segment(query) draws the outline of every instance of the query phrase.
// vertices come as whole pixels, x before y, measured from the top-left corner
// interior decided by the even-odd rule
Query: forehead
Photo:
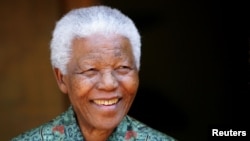
[[[112,52],[117,53],[117,55],[120,53],[126,53],[131,52],[132,54],[132,50],[131,45],[128,39],[127,38],[122,36],[116,35],[107,36],[98,34],[95,34],[90,36],[82,38],[76,38],[73,40],[72,49],[74,54],[81,54],[98,53],[102,53],[107,52],[105,53]]]
[[[99,34],[93,34],[93,35],[83,38],[76,38],[73,40],[72,49],[73,49],[72,52],[73,54],[72,59],[76,59],[81,57],[83,59],[88,59],[105,56],[116,57],[123,57],[121,56],[132,57],[133,55],[131,45],[128,39],[125,37],[117,35],[107,35],[107,36]]]

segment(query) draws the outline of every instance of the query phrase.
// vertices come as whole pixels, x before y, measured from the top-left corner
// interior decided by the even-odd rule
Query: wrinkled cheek
[[[71,91],[72,92],[71,95],[75,97],[80,97],[82,94],[81,90],[82,92],[82,86],[78,84],[80,83],[74,83],[71,88],[72,88]]]
[[[137,79],[136,79],[132,81],[134,83],[131,83],[131,93],[133,93],[135,95],[138,89],[139,84],[139,80]]]
[[[91,88],[94,82],[93,80],[84,78],[77,78],[73,80],[71,85],[72,87],[72,91],[76,93],[81,93],[86,91]]]
[[[72,89],[72,93],[69,94],[69,98],[72,105],[75,105],[73,106],[78,108],[77,109],[81,107],[82,107],[83,104],[86,103],[84,99],[86,98],[85,93],[82,91],[81,90],[79,87],[73,87]]]
[[[128,88],[128,92],[130,99],[131,103],[132,103],[136,95],[139,83],[137,82],[139,81],[132,81],[132,84],[131,82]]]

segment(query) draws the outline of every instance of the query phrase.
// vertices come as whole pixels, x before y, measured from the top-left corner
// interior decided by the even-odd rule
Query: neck
[[[112,133],[112,131],[108,130],[110,131],[104,130],[93,129],[91,130],[87,129],[87,130],[81,127],[81,130],[84,137],[86,141],[106,141]]]
[[[113,131],[113,129],[98,129],[94,127],[87,124],[83,124],[81,119],[80,121],[78,121],[82,134],[83,135],[85,140],[88,141],[106,141],[112,133]]]

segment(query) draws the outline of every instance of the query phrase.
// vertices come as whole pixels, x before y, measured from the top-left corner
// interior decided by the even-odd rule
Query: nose
[[[100,79],[98,83],[98,89],[107,91],[111,91],[117,88],[118,87],[118,83],[117,79],[112,72],[106,72],[102,74]]]

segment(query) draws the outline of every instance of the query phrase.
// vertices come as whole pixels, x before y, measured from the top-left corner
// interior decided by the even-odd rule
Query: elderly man
[[[141,45],[139,33],[132,20],[123,14],[119,10],[104,6],[95,6],[85,8],[75,9],[66,14],[62,19],[58,21],[54,30],[51,45],[51,61],[58,85],[61,91],[69,96],[71,104],[68,110],[49,122],[22,134],[12,139],[13,141],[22,140],[57,141],[61,140],[70,141],[121,141],[125,140],[158,141],[173,141],[173,138],[156,130],[151,128],[127,115],[136,94],[139,83],[138,75],[140,64],[140,47]]]

